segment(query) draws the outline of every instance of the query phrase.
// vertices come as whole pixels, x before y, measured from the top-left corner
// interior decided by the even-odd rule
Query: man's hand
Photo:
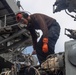
[[[48,51],[48,38],[43,38],[43,42],[42,51],[45,53],[49,52]]]
[[[36,54],[36,50],[33,50],[32,55],[35,55]]]

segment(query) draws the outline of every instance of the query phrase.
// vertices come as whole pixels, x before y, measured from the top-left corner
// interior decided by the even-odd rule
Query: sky
[[[71,39],[64,34],[65,30],[65,28],[74,29],[75,31],[76,27],[76,23],[73,18],[72,18],[68,15],[67,15],[63,9],[61,12],[53,13],[53,4],[54,4],[56,0],[20,0],[21,4],[25,11],[27,11],[31,13],[32,14],[37,13],[41,13],[49,16],[55,18],[60,25],[61,28],[60,35],[55,47],[55,52],[57,53],[66,51],[65,50],[65,42],[67,42],[71,40],[73,39]],[[29,52],[31,51],[31,47],[26,48],[27,51],[26,52],[30,51]],[[74,16],[74,13],[70,13],[73,14]],[[22,9],[21,10],[22,12]]]

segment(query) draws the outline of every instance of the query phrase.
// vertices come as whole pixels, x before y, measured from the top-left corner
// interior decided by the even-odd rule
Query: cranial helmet
[[[27,19],[27,17],[30,15],[28,13],[22,12],[21,15],[22,13],[23,17]]]

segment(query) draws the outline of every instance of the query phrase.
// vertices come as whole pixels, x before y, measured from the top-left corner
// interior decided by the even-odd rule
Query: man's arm
[[[40,26],[41,31],[42,29],[43,35],[43,41],[42,39],[43,43],[42,50],[45,54],[46,53],[48,52],[48,29],[46,23],[41,15],[36,15],[36,19]]]
[[[36,30],[32,28],[28,31],[30,31],[32,37],[33,45],[34,50],[36,50],[37,39],[37,35],[35,31]]]

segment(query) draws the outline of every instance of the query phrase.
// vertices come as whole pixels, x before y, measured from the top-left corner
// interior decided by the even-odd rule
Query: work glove
[[[43,42],[42,51],[45,53],[49,52],[48,51],[48,38],[43,38]]]

